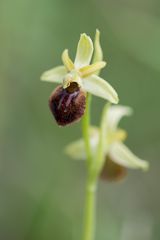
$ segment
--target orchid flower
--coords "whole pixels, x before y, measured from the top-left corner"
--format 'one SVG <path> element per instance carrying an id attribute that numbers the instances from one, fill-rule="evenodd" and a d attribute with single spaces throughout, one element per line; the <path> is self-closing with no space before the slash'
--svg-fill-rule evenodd
<path id="1" fill-rule="evenodd" d="M 100 34 L 97 29 L 95 37 L 95 42 L 94 47 L 92 41 L 90 37 L 85 34 L 86 33 L 81 34 L 80 39 L 78 43 L 76 55 L 74 63 L 69 56 L 68 49 L 65 49 L 62 54 L 62 59 L 63 65 L 56 67 L 45 72 L 41 75 L 41 80 L 61 84 L 52 92 L 49 102 L 50 108 L 56 120 L 59 125 L 66 125 L 78 120 L 79 120 L 84 113 L 85 109 L 86 99 L 86 94 L 87 92 L 107 100 L 112 103 L 117 104 L 118 102 L 118 96 L 116 92 L 110 84 L 106 81 L 97 75 L 100 70 L 106 66 L 106 62 L 98 59 L 102 59 L 102 51 L 99 40 Z M 91 65 L 92 54 L 95 49 L 93 61 Z M 95 57 L 101 55 L 101 58 Z"/>
<path id="2" fill-rule="evenodd" d="M 111 180 L 118 180 L 122 178 L 126 173 L 126 168 L 147 170 L 149 166 L 148 162 L 145 161 L 139 158 L 130 151 L 128 147 L 124 143 L 125 138 L 126 140 L 127 135 L 126 131 L 117 127 L 122 117 L 126 116 L 130 116 L 133 110 L 129 107 L 117 105 L 117 106 L 106 107 L 104 111 L 102 122 L 102 129 L 95 127 L 90 127 L 90 144 L 92 152 L 93 160 L 96 154 L 99 144 L 100 136 L 105 139 L 101 139 L 103 143 L 102 150 L 103 153 L 101 166 L 101 172 L 100 174 L 103 179 Z M 86 158 L 84 139 L 80 139 L 68 145 L 65 150 L 66 154 L 70 156 L 71 158 L 76 159 L 85 160 Z M 101 131 L 105 132 L 101 136 Z"/>

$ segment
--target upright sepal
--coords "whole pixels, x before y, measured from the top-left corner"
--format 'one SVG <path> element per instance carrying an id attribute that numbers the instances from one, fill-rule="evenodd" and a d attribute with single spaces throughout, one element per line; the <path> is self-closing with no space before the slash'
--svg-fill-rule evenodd
<path id="1" fill-rule="evenodd" d="M 100 61 L 104 60 L 103 59 L 103 53 L 100 42 L 100 31 L 97 29 L 96 31 L 94 43 L 94 52 L 93 63 Z"/>
<path id="2" fill-rule="evenodd" d="M 119 123 L 122 118 L 122 117 L 126 116 L 130 116 L 131 115 L 133 111 L 132 108 L 128 107 L 129 106 L 125 106 L 117 105 L 119 106 L 114 106 L 110 107 L 109 112 L 108 110 L 108 114 L 106 118 L 106 122 L 108 123 L 108 128 L 113 131 L 115 131 L 116 130 Z"/>
<path id="3" fill-rule="evenodd" d="M 84 33 L 82 35 L 81 33 L 80 39 L 78 43 L 76 55 L 74 65 L 75 63 L 75 67 L 78 69 L 87 65 L 89 65 L 90 62 L 92 57 L 93 51 L 93 44 L 91 38 Z"/>

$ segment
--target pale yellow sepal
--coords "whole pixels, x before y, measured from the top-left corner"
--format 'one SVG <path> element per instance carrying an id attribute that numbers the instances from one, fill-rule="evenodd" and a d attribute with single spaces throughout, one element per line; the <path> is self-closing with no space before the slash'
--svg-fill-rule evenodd
<path id="1" fill-rule="evenodd" d="M 82 77 L 83 78 L 84 78 L 96 73 L 96 72 L 100 70 L 106 66 L 106 62 L 102 61 L 98 61 L 100 62 L 96 62 L 90 65 L 80 68 L 79 71 Z"/>
<path id="2" fill-rule="evenodd" d="M 42 74 L 41 79 L 42 81 L 46 81 L 56 83 L 62 83 L 62 82 L 64 78 L 67 73 L 67 71 L 65 67 L 66 66 L 60 66 L 56 67 L 47 71 L 46 71 Z"/>
<path id="3" fill-rule="evenodd" d="M 84 139 L 79 139 L 67 145 L 64 150 L 66 154 L 67 155 L 73 159 L 78 160 L 86 160 L 86 155 L 85 144 Z M 92 154 L 95 155 L 97 146 L 98 145 L 99 137 L 99 133 L 98 128 L 94 127 L 90 127 L 89 131 L 90 139 L 90 143 L 92 151 Z"/>
<path id="4" fill-rule="evenodd" d="M 94 54 L 92 62 L 94 62 L 92 63 L 98 62 L 103 60 L 103 53 L 100 42 L 100 32 L 97 28 L 96 31 L 94 43 Z M 98 71 L 94 73 L 97 75 L 101 74 L 100 73 L 100 70 L 96 70 Z"/>
<path id="5" fill-rule="evenodd" d="M 118 106 L 113 106 L 109 109 L 108 114 L 106 117 L 106 121 L 108 124 L 108 128 L 112 131 L 118 130 L 117 129 L 118 125 L 121 119 L 125 116 L 131 116 L 133 112 L 132 108 L 127 106 L 117 105 Z"/>
<path id="6" fill-rule="evenodd" d="M 65 154 L 75 160 L 86 160 L 85 144 L 83 139 L 80 139 L 76 141 L 71 143 L 65 147 L 64 152 L 65 150 Z"/>
<path id="7" fill-rule="evenodd" d="M 103 53 L 100 42 L 100 32 L 97 28 L 96 31 L 94 43 L 94 52 L 93 63 L 98 62 L 103 60 Z"/>
<path id="8" fill-rule="evenodd" d="M 139 158 L 130 151 L 123 143 L 119 142 L 114 142 L 110 147 L 110 149 L 109 154 L 113 161 L 121 165 L 122 166 L 129 168 L 138 169 L 138 168 L 144 170 L 148 170 L 149 166 L 149 163 L 144 160 L 143 160 Z"/>
<path id="9" fill-rule="evenodd" d="M 88 77 L 83 79 L 83 86 L 86 91 L 89 92 L 94 95 L 105 99 L 111 102 L 112 103 L 117 104 L 119 100 L 116 91 L 114 89 L 108 82 L 96 75 L 92 75 Z"/>
<path id="10" fill-rule="evenodd" d="M 68 49 L 65 49 L 62 54 L 62 60 L 64 65 L 68 71 L 72 71 L 74 69 L 74 65 L 72 61 L 69 56 L 68 51 Z"/>
<path id="11" fill-rule="evenodd" d="M 76 68 L 77 69 L 78 69 L 85 66 L 89 65 L 90 62 L 92 57 L 93 51 L 93 44 L 91 38 L 84 33 L 82 35 L 81 33 L 80 39 L 78 43 L 76 55 L 74 64 Z"/>

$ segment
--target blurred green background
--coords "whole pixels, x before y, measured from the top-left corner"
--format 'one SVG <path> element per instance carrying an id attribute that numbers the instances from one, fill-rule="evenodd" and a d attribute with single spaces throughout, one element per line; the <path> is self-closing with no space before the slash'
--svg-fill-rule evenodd
<path id="1" fill-rule="evenodd" d="M 96 239 L 103 240 L 160 240 L 160 194 L 159 190 L 160 174 L 160 163 L 159 159 L 160 151 L 160 119 L 159 101 L 160 77 L 160 0 L 83 0 L 79 1 L 71 0 L 0 0 L 0 239 L 9 240 L 48 240 L 52 239 L 75 240 L 81 239 L 84 197 L 85 172 L 84 163 L 72 161 L 64 155 L 63 148 L 69 142 L 79 137 L 81 133 L 80 123 L 64 128 L 59 128 L 53 120 L 48 107 L 48 97 L 55 86 L 53 84 L 40 82 L 39 78 L 42 72 L 61 63 L 61 53 L 64 48 L 69 48 L 73 58 L 80 33 L 85 32 L 93 37 L 97 27 L 101 32 L 101 41 L 108 66 L 101 74 L 115 87 L 119 94 L 120 103 L 133 107 L 135 116 L 123 120 L 121 124 L 130 133 L 126 144 L 140 157 L 149 161 L 151 166 L 149 172 L 133 171 L 129 172 L 128 178 L 123 183 L 111 184 L 100 182 L 99 186 L 97 206 L 97 226 Z M 104 101 L 95 97 L 92 106 L 92 118 L 94 124 L 98 124 L 101 111 Z"/>

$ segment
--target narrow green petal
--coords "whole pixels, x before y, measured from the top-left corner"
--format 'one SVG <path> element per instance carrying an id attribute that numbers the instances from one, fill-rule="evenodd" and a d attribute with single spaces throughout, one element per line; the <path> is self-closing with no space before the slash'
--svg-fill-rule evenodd
<path id="1" fill-rule="evenodd" d="M 65 49 L 62 54 L 62 60 L 64 64 L 68 71 L 72 71 L 74 69 L 74 65 L 72 61 L 69 56 L 68 51 L 68 49 Z"/>
<path id="2" fill-rule="evenodd" d="M 74 64 L 76 65 L 74 66 L 78 69 L 87 65 L 89 65 L 89 63 L 90 63 L 93 52 L 93 44 L 91 38 L 84 33 L 82 35 L 81 33 L 80 39 L 78 43 L 76 55 Z"/>
<path id="3" fill-rule="evenodd" d="M 63 81 L 63 79 L 67 73 L 67 71 L 65 67 L 66 66 L 60 66 L 56 67 L 47 71 L 46 71 L 42 74 L 41 79 L 42 81 L 46 81 L 56 83 L 62 83 Z"/>
<path id="4" fill-rule="evenodd" d="M 66 155 L 67 155 L 73 159 L 78 160 L 86 160 L 86 157 L 85 144 L 83 139 L 80 139 L 73 142 L 66 146 L 65 151 Z M 97 128 L 91 127 L 90 130 L 90 143 L 93 155 L 94 153 L 95 155 L 97 144 L 98 146 L 99 133 Z"/>
<path id="5" fill-rule="evenodd" d="M 96 96 L 98 96 L 107 100 L 111 102 L 112 103 L 117 104 L 119 100 L 116 92 L 113 88 L 108 82 L 101 78 L 95 75 L 93 75 L 87 78 L 83 79 L 83 86 L 86 91 L 91 93 L 92 94 Z"/>
<path id="6" fill-rule="evenodd" d="M 130 116 L 132 113 L 133 112 L 131 108 L 127 106 L 117 105 L 118 106 L 114 106 L 110 107 L 109 112 L 108 110 L 108 115 L 106 117 L 106 121 L 108 124 L 108 128 L 112 130 L 113 131 L 115 131 L 116 130 L 119 123 L 122 118 L 122 117 L 126 116 Z"/>
<path id="7" fill-rule="evenodd" d="M 100 42 L 100 31 L 97 29 L 96 31 L 94 45 L 94 52 L 93 63 L 98 62 L 103 60 L 103 53 Z"/>
<path id="8" fill-rule="evenodd" d="M 119 142 L 116 142 L 110 146 L 110 150 L 109 154 L 112 160 L 113 161 L 125 167 L 136 169 L 148 170 L 149 166 L 148 162 L 145 161 L 139 158 L 132 153 L 124 144 Z"/>

